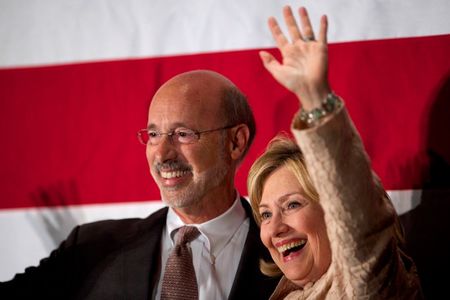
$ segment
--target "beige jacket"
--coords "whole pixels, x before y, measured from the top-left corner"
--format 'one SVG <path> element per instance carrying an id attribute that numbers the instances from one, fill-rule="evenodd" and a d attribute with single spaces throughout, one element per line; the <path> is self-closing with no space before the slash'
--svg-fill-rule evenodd
<path id="1" fill-rule="evenodd" d="M 332 262 L 327 272 L 317 281 L 302 288 L 296 286 L 284 277 L 280 281 L 271 299 L 418 299 L 422 297 L 419 281 L 414 263 L 401 250 L 401 238 L 397 215 L 380 182 L 371 169 L 370 162 L 359 136 L 344 106 L 339 112 L 323 123 L 312 128 L 302 130 L 298 118 L 293 121 L 293 133 L 305 157 L 307 167 L 320 198 L 320 202 L 325 212 L 325 220 L 332 250 Z"/>

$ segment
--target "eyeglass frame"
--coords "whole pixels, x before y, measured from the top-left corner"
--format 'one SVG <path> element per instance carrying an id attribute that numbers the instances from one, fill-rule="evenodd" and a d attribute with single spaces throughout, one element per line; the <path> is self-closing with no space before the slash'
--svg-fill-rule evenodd
<path id="1" fill-rule="evenodd" d="M 199 140 L 202 134 L 229 129 L 230 129 L 237 126 L 238 125 L 229 125 L 222 127 L 218 128 L 199 131 L 188 128 L 184 128 L 193 132 L 196 137 L 197 137 L 196 141 L 189 143 L 182 143 L 177 140 L 176 143 L 185 145 L 192 144 Z M 160 142 L 156 144 L 149 143 L 148 141 L 146 144 L 142 138 L 142 134 L 147 134 L 147 136 L 150 129 L 146 128 L 144 129 L 140 129 L 137 133 L 137 137 L 140 143 L 144 145 L 148 145 L 155 146 L 159 144 Z M 155 131 L 157 132 L 159 137 L 166 136 L 169 138 L 172 143 L 174 143 L 174 141 L 173 136 L 177 136 L 177 132 L 176 131 L 178 128 L 175 129 L 168 132 L 161 132 Z M 150 138 L 147 140 L 150 141 Z"/>

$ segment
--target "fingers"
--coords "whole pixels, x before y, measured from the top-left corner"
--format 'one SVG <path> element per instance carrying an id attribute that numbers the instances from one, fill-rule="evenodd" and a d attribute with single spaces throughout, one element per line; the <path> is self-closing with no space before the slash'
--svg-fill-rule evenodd
<path id="1" fill-rule="evenodd" d="M 283 16 L 288 29 L 290 38 L 294 44 L 297 40 L 310 41 L 315 39 L 313 28 L 307 11 L 305 7 L 300 7 L 299 11 L 301 30 L 300 30 L 298 25 L 293 14 L 290 6 L 285 6 L 283 9 Z M 274 17 L 270 17 L 268 21 L 269 27 L 271 31 L 273 37 L 278 47 L 280 48 L 289 43 L 288 39 L 286 37 L 283 33 L 278 23 Z M 321 17 L 320 24 L 319 36 L 318 41 L 323 43 L 327 43 L 327 37 L 328 21 L 325 15 Z"/>
<path id="2" fill-rule="evenodd" d="M 300 19 L 302 31 L 302 33 L 305 38 L 314 39 L 314 34 L 312 26 L 306 8 L 302 7 L 300 7 L 299 10 Z"/>
<path id="3" fill-rule="evenodd" d="M 274 17 L 270 17 L 268 20 L 268 24 L 273 37 L 279 49 L 280 48 L 284 46 L 284 45 L 288 43 L 288 41 L 281 30 L 281 29 L 278 24 L 278 23 Z"/>
<path id="4" fill-rule="evenodd" d="M 272 61 L 276 59 L 268 52 L 266 51 L 260 51 L 259 54 L 262 61 L 264 65 L 270 64 L 271 62 Z"/>
<path id="5" fill-rule="evenodd" d="M 264 51 L 260 51 L 259 54 L 264 66 L 268 71 L 272 73 L 272 72 L 276 67 L 280 65 L 280 63 L 276 60 L 274 56 L 268 52 Z"/>
<path id="6" fill-rule="evenodd" d="M 283 13 L 284 19 L 288 29 L 290 37 L 291 37 L 292 41 L 293 42 L 298 41 L 296 40 L 302 39 L 301 33 L 300 32 L 296 21 L 294 17 L 290 6 L 285 6 L 283 9 Z"/>
<path id="7" fill-rule="evenodd" d="M 324 15 L 321 17 L 320 24 L 319 39 L 318 41 L 323 43 L 326 44 L 327 42 L 327 34 L 328 24 L 328 20 L 326 15 Z"/>

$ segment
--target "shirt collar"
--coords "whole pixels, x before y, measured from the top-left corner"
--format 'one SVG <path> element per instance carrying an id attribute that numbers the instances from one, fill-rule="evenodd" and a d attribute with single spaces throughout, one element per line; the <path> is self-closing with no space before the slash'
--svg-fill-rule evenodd
<path id="1" fill-rule="evenodd" d="M 206 246 L 210 253 L 216 257 L 228 243 L 234 235 L 234 234 L 245 220 L 247 216 L 240 200 L 240 196 L 238 192 L 236 192 L 236 198 L 233 204 L 229 209 L 219 216 L 206 222 L 199 224 L 188 224 L 198 228 L 201 234 L 206 240 Z M 185 225 L 173 209 L 169 207 L 166 223 L 167 232 L 173 243 L 174 236 L 177 230 L 181 227 Z"/>

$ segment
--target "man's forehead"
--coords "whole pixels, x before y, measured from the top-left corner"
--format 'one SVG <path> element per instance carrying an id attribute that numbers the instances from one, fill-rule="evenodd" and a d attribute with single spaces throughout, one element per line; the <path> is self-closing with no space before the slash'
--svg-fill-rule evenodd
<path id="1" fill-rule="evenodd" d="M 164 130 L 174 129 L 178 123 L 191 128 L 207 128 L 214 125 L 221 125 L 222 118 L 221 116 L 224 86 L 224 82 L 221 78 L 217 79 L 215 74 L 194 73 L 179 76 L 165 83 L 155 94 L 150 105 L 148 115 L 148 125 L 157 126 Z"/>
<path id="2" fill-rule="evenodd" d="M 149 115 L 153 112 L 172 114 L 173 112 L 190 111 L 194 113 L 198 113 L 209 114 L 218 112 L 222 104 L 222 95 L 220 92 L 201 90 L 183 87 L 179 89 L 167 89 L 156 94 L 153 98 L 149 108 Z"/>
<path id="3" fill-rule="evenodd" d="M 154 114 L 170 115 L 179 114 L 190 113 L 195 115 L 200 114 L 217 114 L 220 110 L 221 104 L 221 100 L 214 97 L 209 97 L 202 95 L 184 95 L 180 94 L 178 95 L 167 95 L 160 97 L 155 97 L 152 101 L 149 108 L 149 115 Z"/>
<path id="4" fill-rule="evenodd" d="M 148 126 L 161 128 L 165 130 L 174 129 L 178 127 L 185 127 L 195 129 L 200 129 L 205 127 L 209 127 L 213 125 L 220 124 L 220 113 L 218 105 L 211 101 L 201 101 L 202 99 L 169 98 L 168 98 L 158 98 L 150 107 L 148 117 Z"/>

